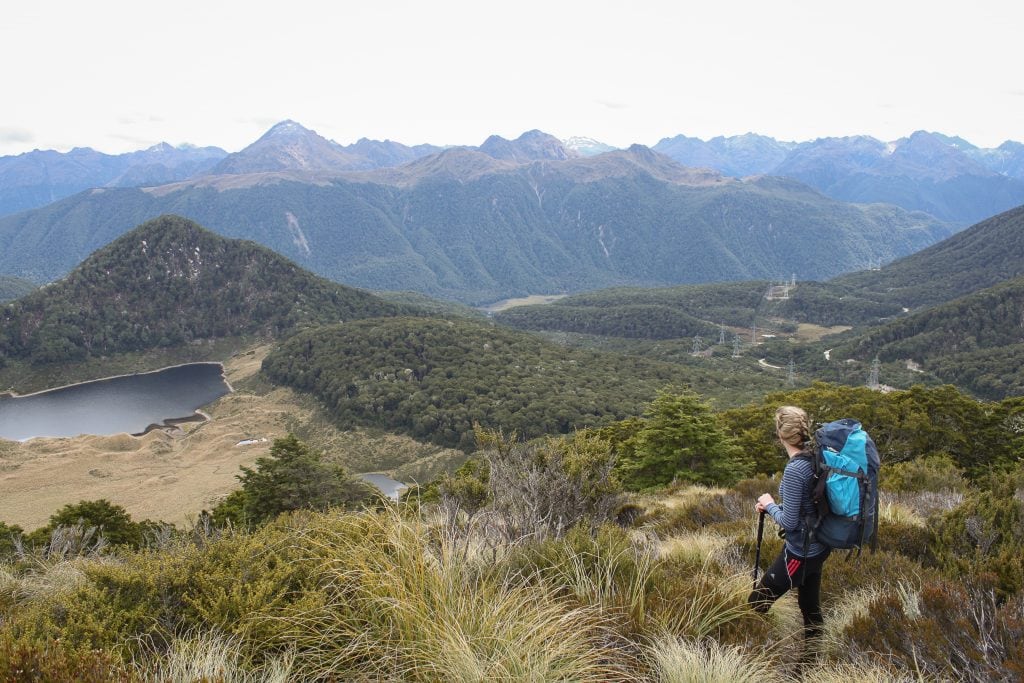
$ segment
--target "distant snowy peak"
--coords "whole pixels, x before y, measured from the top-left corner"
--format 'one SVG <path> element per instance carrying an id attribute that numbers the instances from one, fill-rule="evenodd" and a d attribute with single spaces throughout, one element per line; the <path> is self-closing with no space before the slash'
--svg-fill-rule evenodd
<path id="1" fill-rule="evenodd" d="M 263 135 L 261 139 L 267 139 L 275 137 L 304 137 L 310 135 L 316 135 L 315 132 L 290 119 L 286 119 L 274 125 Z"/>
<path id="2" fill-rule="evenodd" d="M 617 148 L 589 137 L 578 136 L 574 136 L 562 141 L 563 145 L 568 149 L 576 152 L 582 156 L 593 156 L 607 152 L 615 151 Z"/>
<path id="3" fill-rule="evenodd" d="M 166 142 L 160 142 L 144 150 L 146 153 L 157 154 L 167 154 L 172 153 L 176 150 L 173 146 Z"/>

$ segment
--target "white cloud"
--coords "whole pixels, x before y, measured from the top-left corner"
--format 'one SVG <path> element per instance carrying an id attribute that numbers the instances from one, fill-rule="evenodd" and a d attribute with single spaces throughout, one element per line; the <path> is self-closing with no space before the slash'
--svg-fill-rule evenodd
<path id="1" fill-rule="evenodd" d="M 0 126 L 0 143 L 30 143 L 34 140 L 34 136 L 32 132 L 24 128 L 7 126 Z"/>

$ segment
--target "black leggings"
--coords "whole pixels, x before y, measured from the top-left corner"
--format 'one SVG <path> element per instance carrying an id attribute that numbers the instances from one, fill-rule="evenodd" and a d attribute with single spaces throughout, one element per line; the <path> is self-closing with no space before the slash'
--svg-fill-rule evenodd
<path id="1" fill-rule="evenodd" d="M 815 638 L 821 635 L 823 619 L 820 606 L 820 590 L 823 564 L 829 555 L 830 551 L 808 558 L 797 556 L 784 547 L 772 565 L 762 577 L 760 583 L 749 596 L 748 603 L 759 612 L 766 612 L 776 600 L 794 587 L 798 589 L 798 603 L 803 617 L 805 638 Z"/>

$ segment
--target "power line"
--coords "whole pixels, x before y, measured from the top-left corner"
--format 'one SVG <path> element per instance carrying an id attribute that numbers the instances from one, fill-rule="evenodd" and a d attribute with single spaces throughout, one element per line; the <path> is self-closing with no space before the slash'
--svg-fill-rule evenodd
<path id="1" fill-rule="evenodd" d="M 879 389 L 879 379 L 880 361 L 878 355 L 873 360 L 867 385 L 870 388 L 875 390 Z"/>

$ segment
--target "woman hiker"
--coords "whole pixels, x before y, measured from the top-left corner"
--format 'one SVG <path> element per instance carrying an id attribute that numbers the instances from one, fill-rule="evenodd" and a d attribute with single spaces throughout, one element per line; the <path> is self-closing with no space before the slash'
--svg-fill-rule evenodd
<path id="1" fill-rule="evenodd" d="M 797 456 L 810 450 L 811 432 L 808 417 L 804 410 L 789 405 L 777 409 L 775 416 L 776 433 L 789 458 L 784 470 L 780 486 L 781 506 L 767 493 L 761 495 L 756 504 L 757 511 L 771 517 L 785 532 L 785 543 L 781 552 L 748 598 L 748 603 L 759 612 L 766 612 L 776 600 L 792 588 L 798 589 L 798 603 L 803 617 L 805 638 L 809 644 L 821 635 L 823 619 L 820 606 L 820 589 L 823 565 L 831 549 L 807 538 L 805 532 L 805 520 L 816 512 L 811 496 L 812 462 Z M 808 547 L 803 547 L 806 540 Z"/>

